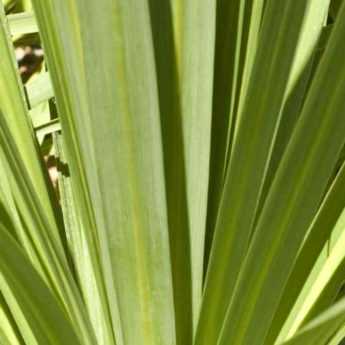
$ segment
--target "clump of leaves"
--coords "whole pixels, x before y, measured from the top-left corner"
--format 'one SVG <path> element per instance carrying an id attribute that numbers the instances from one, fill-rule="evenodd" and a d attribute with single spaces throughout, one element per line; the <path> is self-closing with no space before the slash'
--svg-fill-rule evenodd
<path id="1" fill-rule="evenodd" d="M 0 339 L 3 344 L 196 345 L 339 345 L 345 335 L 345 303 L 343 296 L 345 265 L 345 168 L 344 157 L 345 133 L 345 67 L 344 63 L 345 7 L 340 1 L 314 0 L 246 0 L 242 1 L 206 0 L 175 1 L 137 0 L 62 1 L 32 0 L 34 13 L 17 14 L 10 18 L 1 13 L 0 48 L 0 264 Z M 15 64 L 11 34 L 20 28 L 22 33 L 35 31 L 36 19 L 44 47 L 47 65 L 23 90 Z M 52 140 L 57 161 L 59 198 L 47 173 L 40 148 L 47 134 Z"/>

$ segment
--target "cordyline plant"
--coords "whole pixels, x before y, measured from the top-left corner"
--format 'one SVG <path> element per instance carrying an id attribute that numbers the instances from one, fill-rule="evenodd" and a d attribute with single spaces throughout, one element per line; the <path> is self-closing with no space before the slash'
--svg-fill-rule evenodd
<path id="1" fill-rule="evenodd" d="M 343 284 L 345 276 L 345 6 L 340 1 L 314 0 L 32 0 L 34 12 L 7 13 L 15 1 L 6 1 L 6 11 L 1 12 L 0 43 L 0 345 L 339 345 L 345 336 L 345 305 Z M 38 31 L 46 54 L 44 66 L 22 87 L 14 57 L 13 38 Z M 52 140 L 59 173 L 57 194 L 47 173 L 42 146 L 47 137 Z"/>

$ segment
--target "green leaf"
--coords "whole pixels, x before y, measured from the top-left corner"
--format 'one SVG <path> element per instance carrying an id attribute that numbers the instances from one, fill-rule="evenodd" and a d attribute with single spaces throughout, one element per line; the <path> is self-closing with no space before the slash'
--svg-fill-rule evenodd
<path id="1" fill-rule="evenodd" d="M 243 104 L 243 98 L 247 91 L 248 78 L 253 62 L 257 45 L 260 25 L 262 17 L 263 1 L 252 0 L 228 2 L 230 1 L 218 0 L 217 5 L 217 24 L 213 102 L 212 132 L 208 208 L 206 242 L 206 261 L 207 261 L 212 240 L 221 196 L 223 189 L 226 170 L 230 155 L 239 104 Z"/>
<path id="2" fill-rule="evenodd" d="M 214 0 L 98 0 L 77 0 L 71 1 L 33 0 L 35 15 L 31 11 L 31 0 L 6 0 L 6 10 L 26 12 L 8 16 L 0 15 L 0 343 L 19 345 L 63 344 L 98 345 L 276 345 L 280 344 L 335 345 L 344 337 L 344 302 L 331 306 L 344 295 L 343 279 L 345 270 L 344 242 L 345 134 L 345 69 L 344 65 L 345 9 L 338 0 L 250 0 L 236 1 Z M 24 88 L 19 77 L 13 50 L 13 35 L 24 35 L 14 45 L 29 45 L 42 40 L 48 68 L 34 74 Z M 58 181 L 50 179 L 52 154 L 57 155 L 53 169 L 58 170 Z M 44 159 L 50 155 L 48 172 Z"/>
<path id="3" fill-rule="evenodd" d="M 65 231 L 69 249 L 73 257 L 73 261 L 76 267 L 78 282 L 82 291 L 85 302 L 91 321 L 94 326 L 95 333 L 99 344 L 107 344 L 113 340 L 108 338 L 112 331 L 109 324 L 108 314 L 104 312 L 104 307 L 102 304 L 104 296 L 99 295 L 97 285 L 99 277 L 95 276 L 89 249 L 81 223 L 77 213 L 77 208 L 73 197 L 70 174 L 63 149 L 61 133 L 54 133 L 53 135 L 57 158 L 58 182 L 60 200 L 64 217 Z"/>
<path id="4" fill-rule="evenodd" d="M 327 49 L 320 64 L 307 96 L 300 119 L 295 129 L 278 170 L 257 225 L 253 240 L 248 252 L 224 326 L 220 344 L 231 342 L 238 344 L 255 344 L 266 335 L 281 296 L 293 263 L 324 193 L 345 140 L 345 123 L 342 119 L 345 106 L 343 91 L 345 87 L 345 69 L 342 63 L 343 51 L 342 42 L 345 32 L 345 21 L 338 20 L 331 35 Z M 343 7 L 340 18 L 345 17 L 345 7 Z M 264 307 L 265 313 L 261 313 Z"/>
<path id="5" fill-rule="evenodd" d="M 52 212 L 49 198 L 46 190 L 46 186 L 44 181 L 40 163 L 38 159 L 31 159 L 37 156 L 37 148 L 33 139 L 33 133 L 31 124 L 29 119 L 23 91 L 16 67 L 12 43 L 10 41 L 7 27 L 5 23 L 5 18 L 1 8 L 0 46 L 0 50 L 2 58 L 2 62 L 0 68 L 0 97 L 1 111 L 3 114 L 3 121 L 6 122 L 13 139 L 17 143 L 19 152 L 32 181 L 35 181 L 36 188 L 42 199 L 42 204 L 48 216 L 52 218 Z"/>
<path id="6" fill-rule="evenodd" d="M 290 82 L 291 70 L 294 66 L 294 57 L 299 42 L 303 37 L 303 22 L 310 10 L 309 2 L 305 1 L 294 2 L 290 1 L 268 1 L 262 23 L 254 64 L 251 70 L 251 74 L 243 106 L 239 105 L 239 110 L 223 194 L 217 221 L 214 239 L 206 279 L 205 288 L 196 344 L 213 344 L 217 341 L 229 303 L 231 299 L 242 262 L 246 254 L 255 218 L 255 213 L 259 200 L 263 182 L 280 119 L 282 105 Z M 293 17 L 294 25 L 290 24 Z"/>
<path id="7" fill-rule="evenodd" d="M 291 339 L 283 343 L 283 345 L 317 345 L 332 344 L 331 342 L 329 343 L 330 338 L 335 334 L 340 326 L 344 323 L 345 317 L 345 301 L 342 300 L 330 308 L 322 314 L 312 321 L 302 329 Z"/>
<path id="8" fill-rule="evenodd" d="M 177 344 L 185 341 L 188 345 L 192 340 L 193 308 L 191 299 L 192 293 L 192 276 L 190 238 L 187 203 L 186 184 L 185 155 L 182 126 L 183 122 L 181 111 L 181 103 L 179 91 L 179 83 L 178 68 L 176 58 L 177 50 L 174 37 L 173 16 L 170 2 L 163 2 L 152 0 L 150 4 L 150 12 L 155 56 L 162 134 L 162 139 L 164 159 L 165 180 L 169 229 L 174 230 L 169 232 L 171 263 L 173 283 Z"/>
<path id="9" fill-rule="evenodd" d="M 328 243 L 324 249 L 325 253 L 321 252 L 317 265 L 314 270 L 313 275 L 306 283 L 309 288 L 308 294 L 304 299 L 303 303 L 301 303 L 299 312 L 296 316 L 289 332 L 290 335 L 302 324 L 313 318 L 332 304 L 344 281 L 345 269 L 345 256 L 344 252 L 345 230 L 345 209 L 341 214 L 332 234 L 332 238 L 338 231 L 339 234 L 332 245 Z"/>
<path id="10" fill-rule="evenodd" d="M 61 129 L 61 125 L 60 127 L 59 119 L 54 119 L 35 128 L 35 131 L 38 136 L 42 136 L 42 137 L 48 134 L 62 130 Z"/>
<path id="11" fill-rule="evenodd" d="M 302 107 L 309 87 L 309 81 L 312 79 L 315 66 L 323 52 L 326 40 L 328 35 L 324 33 L 329 31 L 324 26 L 326 15 L 329 5 L 329 1 L 322 0 L 314 3 L 308 10 L 303 21 L 301 35 L 297 45 L 293 63 L 290 73 L 289 80 L 285 94 L 285 99 L 281 111 L 281 118 L 277 132 L 272 152 L 267 170 L 258 208 L 256 212 L 257 218 L 260 214 L 266 197 L 282 157 L 301 112 Z"/>
<path id="12" fill-rule="evenodd" d="M 21 249 L 9 233 L 10 229 L 6 229 L 0 223 L 0 288 L 8 305 L 13 312 L 14 317 L 22 335 L 25 339 L 26 343 L 33 344 L 45 344 L 54 345 L 71 343 L 76 344 L 81 344 L 71 324 L 58 301 L 53 295 L 30 263 Z"/>
<path id="13" fill-rule="evenodd" d="M 87 242 L 105 315 L 109 315 L 118 345 L 134 343 L 139 339 L 144 344 L 175 343 L 174 305 L 169 250 L 169 238 L 164 179 L 164 173 L 157 89 L 148 2 L 103 0 L 99 2 L 89 2 L 87 7 L 82 0 L 67 3 L 37 0 L 33 2 L 45 49 L 54 89 L 64 138 L 64 150 L 70 168 L 72 189 L 78 213 Z M 102 296 L 103 287 L 107 295 Z M 99 35 L 106 31 L 109 35 Z M 109 333 L 109 341 L 113 342 Z"/>
<path id="14" fill-rule="evenodd" d="M 201 0 L 180 1 L 172 1 L 173 19 L 177 56 L 177 68 L 179 79 L 178 89 L 180 96 L 183 145 L 184 151 L 187 207 L 191 264 L 193 323 L 193 331 L 195 329 L 201 302 L 203 280 L 205 238 L 208 192 L 212 111 L 213 81 L 213 73 L 216 29 L 216 0 Z"/>
<path id="15" fill-rule="evenodd" d="M 23 345 L 24 343 L 23 339 L 17 326 L 14 320 L 11 312 L 2 294 L 0 292 L 0 343 L 6 345 Z"/>
<path id="16" fill-rule="evenodd" d="M 343 0 L 331 0 L 330 12 L 330 16 L 335 20 L 340 10 L 341 6 L 343 2 Z"/>
<path id="17" fill-rule="evenodd" d="M 33 108 L 40 103 L 48 100 L 54 96 L 49 74 L 48 72 L 42 72 L 37 74 L 34 78 L 30 79 L 25 88 L 27 93 L 28 101 L 30 108 Z"/>
<path id="18" fill-rule="evenodd" d="M 345 324 L 343 324 L 339 329 L 333 336 L 330 340 L 329 339 L 328 345 L 342 345 L 341 343 L 345 338 Z"/>
<path id="19" fill-rule="evenodd" d="M 345 202 L 345 196 L 344 192 L 345 184 L 345 164 L 343 164 L 330 188 L 313 220 L 307 236 L 299 253 L 294 264 L 294 266 L 284 290 L 284 293 L 274 317 L 269 334 L 266 340 L 268 344 L 272 343 L 275 336 L 280 332 L 279 339 L 285 339 L 288 330 L 291 324 L 295 319 L 298 308 L 297 297 L 301 304 L 305 300 L 308 290 L 302 293 L 302 289 L 317 260 L 317 259 L 326 243 L 329 239 L 335 225 L 343 209 Z M 283 328 L 282 325 L 289 314 L 289 318 L 285 323 Z M 328 248 L 324 249 L 328 252 Z"/>
<path id="20" fill-rule="evenodd" d="M 20 218 L 22 224 L 17 233 L 20 242 L 29 255 L 35 267 L 60 299 L 76 327 L 78 334 L 87 344 L 93 341 L 94 337 L 84 307 L 81 297 L 76 285 L 68 263 L 61 233 L 61 220 L 56 200 L 50 190 L 51 186 L 45 172 L 42 168 L 42 163 L 37 144 L 29 118 L 22 87 L 16 68 L 13 51 L 3 13 L 1 8 L 0 15 L 0 53 L 2 60 L 0 67 L 0 158 L 9 183 L 13 199 L 16 206 L 16 211 L 12 217 L 16 219 Z"/>
<path id="21" fill-rule="evenodd" d="M 10 31 L 12 36 L 16 36 L 26 34 L 33 33 L 37 33 L 38 29 L 35 17 L 33 12 L 20 12 L 22 13 L 11 14 L 7 16 L 8 24 L 9 22 Z"/>

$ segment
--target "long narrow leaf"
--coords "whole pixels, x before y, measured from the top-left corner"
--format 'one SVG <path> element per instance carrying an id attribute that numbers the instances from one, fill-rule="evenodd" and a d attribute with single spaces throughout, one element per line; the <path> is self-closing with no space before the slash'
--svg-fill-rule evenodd
<path id="1" fill-rule="evenodd" d="M 342 119 L 344 108 L 345 70 L 342 64 L 343 50 L 341 42 L 345 32 L 345 24 L 341 19 L 345 14 L 345 5 L 330 37 L 326 53 L 323 57 L 305 103 L 300 120 L 293 134 L 262 212 L 253 241 L 248 253 L 235 294 L 227 315 L 220 344 L 235 342 L 239 344 L 255 344 L 266 336 L 269 326 L 282 294 L 282 290 L 288 278 L 292 265 L 323 195 L 345 141 L 345 123 Z M 274 290 L 271 284 L 274 280 Z M 320 167 L 319 161 L 324 162 Z M 265 313 L 261 313 L 264 307 Z"/>
<path id="2" fill-rule="evenodd" d="M 151 32 L 148 1 L 111 1 L 89 2 L 87 8 L 82 0 L 67 3 L 36 0 L 34 6 L 46 51 L 65 140 L 64 150 L 70 168 L 72 188 L 96 275 L 97 280 L 100 296 L 105 283 L 106 296 L 103 300 L 104 313 L 110 312 L 117 345 L 136 343 L 139 338 L 142 344 L 175 344 L 174 308 L 169 250 L 169 239 L 166 204 L 161 136 L 153 46 Z M 99 32 L 109 32 L 106 36 Z"/>

